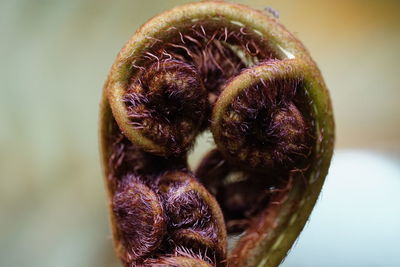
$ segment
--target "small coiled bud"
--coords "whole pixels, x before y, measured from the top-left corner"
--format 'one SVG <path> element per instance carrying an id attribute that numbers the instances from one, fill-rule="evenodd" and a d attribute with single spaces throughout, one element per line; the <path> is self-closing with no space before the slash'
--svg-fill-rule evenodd
<path id="1" fill-rule="evenodd" d="M 169 219 L 168 229 L 172 234 L 173 243 L 178 246 L 182 246 L 196 252 L 203 254 L 207 254 L 211 259 L 215 259 L 217 266 L 226 256 L 226 229 L 225 231 L 223 216 L 216 201 L 199 182 L 197 182 L 193 176 L 187 173 L 175 171 L 167 173 L 160 179 L 159 188 L 164 200 L 166 213 Z"/>
<path id="2" fill-rule="evenodd" d="M 153 144 L 149 147 L 141 147 L 144 149 L 157 154 L 166 155 L 178 155 L 188 150 L 193 143 L 203 119 L 207 101 L 207 94 L 202 81 L 194 67 L 181 61 L 175 60 L 162 60 L 152 65 L 143 73 L 138 77 L 134 76 L 130 85 L 125 94 L 125 102 L 127 106 L 128 116 L 133 129 L 137 134 L 139 138 L 147 139 Z M 136 140 L 131 140 L 133 143 L 142 144 Z"/>
<path id="3" fill-rule="evenodd" d="M 152 252 L 157 249 L 161 242 L 166 229 L 165 218 L 162 206 L 156 194 L 148 187 L 135 178 L 131 178 L 121 185 L 114 196 L 112 205 L 115 218 L 119 233 L 125 252 L 124 260 L 127 264 L 138 261 L 144 256 Z"/>
<path id="4" fill-rule="evenodd" d="M 289 169 L 295 167 L 299 167 L 299 161 L 305 161 L 310 154 L 312 137 L 312 129 L 307 123 L 299 108 L 304 110 L 308 108 L 302 106 L 298 107 L 295 103 L 301 98 L 300 92 L 304 92 L 301 75 L 297 76 L 293 73 L 295 61 L 289 60 L 268 62 L 249 69 L 237 76 L 226 85 L 214 108 L 212 129 L 218 148 L 229 158 L 250 169 L 269 170 Z"/>

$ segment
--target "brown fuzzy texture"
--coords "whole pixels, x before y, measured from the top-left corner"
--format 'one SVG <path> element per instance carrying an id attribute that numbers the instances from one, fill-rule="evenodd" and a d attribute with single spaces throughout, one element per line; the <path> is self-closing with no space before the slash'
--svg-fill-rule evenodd
<path id="1" fill-rule="evenodd" d="M 143 73 L 139 79 L 133 79 L 125 95 L 125 102 L 128 108 L 128 115 L 132 125 L 144 135 L 163 147 L 167 147 L 171 154 L 178 155 L 186 151 L 192 144 L 194 135 L 202 123 L 207 100 L 203 82 L 198 75 L 196 70 L 193 66 L 181 61 L 175 60 L 162 60 L 152 65 Z"/>
<path id="2" fill-rule="evenodd" d="M 184 256 L 178 256 L 164 257 L 147 261 L 142 267 L 195 267 L 193 266 L 200 267 L 212 267 L 212 265 L 208 263 L 201 258 L 195 258 L 193 254 L 189 254 L 189 256 L 188 257 Z"/>
<path id="3" fill-rule="evenodd" d="M 257 266 L 263 262 L 275 266 L 280 262 L 304 224 L 320 189 L 329 164 L 333 134 L 329 100 L 325 92 L 318 95 L 325 87 L 317 69 L 302 45 L 273 19 L 260 12 L 233 4 L 205 1 L 177 9 L 155 19 L 142 27 L 121 51 L 106 83 L 102 109 L 101 132 L 104 169 L 110 200 L 111 221 L 117 254 L 126 267 Z M 206 155 L 193 175 L 187 164 L 188 155 L 199 134 L 209 128 L 215 139 L 216 147 Z M 236 78 L 265 65 L 274 69 L 266 80 L 255 77 L 253 84 Z M 227 249 L 227 234 L 243 235 L 229 255 Z M 233 93 L 227 89 L 234 81 L 242 82 Z M 309 179 L 312 175 L 319 179 L 314 188 Z M 184 10 L 198 14 L 191 18 Z M 323 100 L 327 106 L 326 111 L 321 108 Z M 322 120 L 318 116 L 327 117 L 327 124 Z M 297 71 L 297 66 L 293 62 L 302 66 L 301 71 Z M 329 156 L 324 156 L 325 148 Z"/>
<path id="4" fill-rule="evenodd" d="M 303 91 L 301 80 L 286 79 L 288 80 L 280 80 L 264 81 L 252 87 L 245 90 L 234 99 L 226 111 L 221 123 L 222 125 L 221 141 L 226 147 L 226 151 L 245 165 L 253 169 L 263 169 L 279 171 L 283 169 L 290 169 L 301 166 L 301 162 L 306 161 L 310 155 L 312 146 L 312 129 L 309 125 L 299 109 L 294 102 L 300 97 L 296 92 Z"/>
<path id="5" fill-rule="evenodd" d="M 301 80 L 279 80 L 261 83 L 249 88 L 233 100 L 222 122 L 224 142 L 228 151 L 251 169 L 264 170 L 260 173 L 256 171 L 244 171 L 225 160 L 217 150 L 204 159 L 196 174 L 217 199 L 218 204 L 200 195 L 197 187 L 202 186 L 186 173 L 178 173 L 179 179 L 168 173 L 186 169 L 185 156 L 198 132 L 208 126 L 212 108 L 226 82 L 245 68 L 262 60 L 275 60 L 271 52 L 260 48 L 257 39 L 250 39 L 251 30 L 243 28 L 207 28 L 207 24 L 199 22 L 186 32 L 177 31 L 177 37 L 162 47 L 146 53 L 141 61 L 137 59 L 133 67 L 138 73 L 132 77 L 124 98 L 131 124 L 145 136 L 168 150 L 168 158 L 149 153 L 134 145 L 121 134 L 116 135 L 110 160 L 110 167 L 113 171 L 113 177 L 119 177 L 117 188 L 128 186 L 132 183 L 132 179 L 125 178 L 134 175 L 136 180 L 153 189 L 162 204 L 167 232 L 162 239 L 145 242 L 141 248 L 131 248 L 140 237 L 128 233 L 129 226 L 136 230 L 137 226 L 125 222 L 136 220 L 152 225 L 156 225 L 151 216 L 137 213 L 124 220 L 116 213 L 117 223 L 121 230 L 123 243 L 130 256 L 126 264 L 161 264 L 178 258 L 158 258 L 182 249 L 194 255 L 203 255 L 205 262 L 221 266 L 226 264 L 225 241 L 219 240 L 221 228 L 226 228 L 229 233 L 240 233 L 246 230 L 270 204 L 276 189 L 286 186 L 289 170 L 300 166 L 301 161 L 307 159 L 309 128 L 295 102 L 300 103 Z M 113 210 L 124 210 L 125 197 L 131 197 L 130 191 L 116 191 Z M 226 226 L 220 226 L 210 208 L 217 205 L 223 210 Z M 156 258 L 146 263 L 146 257 Z M 231 178 L 232 174 L 236 175 L 235 180 Z"/>
<path id="6" fill-rule="evenodd" d="M 128 140 L 124 134 L 120 132 L 114 119 L 110 123 L 110 128 L 113 134 L 110 135 L 109 141 L 111 148 L 111 152 L 107 162 L 110 170 L 110 174 L 108 178 L 114 182 L 113 184 L 117 185 L 125 176 L 134 175 L 138 177 L 147 176 L 156 177 L 164 173 L 166 169 L 181 170 L 187 168 L 187 165 L 185 155 L 180 155 L 168 157 L 168 158 L 149 153 L 143 150 L 139 147 Z M 147 179 L 142 179 L 145 184 Z"/>
<path id="7" fill-rule="evenodd" d="M 214 212 L 218 204 L 204 188 L 201 184 L 196 181 L 191 175 L 181 172 L 167 173 L 161 177 L 158 185 L 160 193 L 164 202 L 166 213 L 169 219 L 168 224 L 168 232 L 172 234 L 169 240 L 169 244 L 175 247 L 190 248 L 189 251 L 202 254 L 209 258 L 218 265 L 224 260 L 226 252 L 224 248 L 225 237 L 224 228 L 219 217 L 221 215 Z"/>
<path id="8" fill-rule="evenodd" d="M 261 173 L 244 171 L 226 161 L 220 151 L 216 149 L 209 152 L 202 161 L 196 171 L 196 175 L 205 186 L 216 198 L 223 211 L 228 233 L 233 234 L 242 233 L 250 224 L 253 218 L 255 218 L 265 209 L 266 209 L 278 192 L 287 185 L 288 181 L 286 172 L 280 173 Z"/>
<path id="9" fill-rule="evenodd" d="M 174 28 L 169 29 L 173 37 L 160 48 L 158 42 L 141 57 L 133 60 L 132 69 L 136 70 L 136 74 L 131 77 L 129 86 L 125 94 L 125 101 L 132 126 L 144 136 L 164 148 L 168 155 L 178 155 L 190 149 L 193 144 L 194 138 L 198 132 L 208 127 L 212 107 L 219 95 L 223 84 L 232 77 L 239 74 L 241 70 L 262 60 L 277 58 L 251 29 L 230 24 L 219 26 L 216 22 L 212 24 L 208 21 L 199 21 L 187 29 L 178 30 Z"/>
<path id="10" fill-rule="evenodd" d="M 129 264 L 140 261 L 140 259 L 157 249 L 162 241 L 166 228 L 165 215 L 160 201 L 155 193 L 149 188 L 140 182 L 138 179 L 132 178 L 126 180 L 116 192 L 113 199 L 113 210 L 126 252 L 124 261 Z"/>

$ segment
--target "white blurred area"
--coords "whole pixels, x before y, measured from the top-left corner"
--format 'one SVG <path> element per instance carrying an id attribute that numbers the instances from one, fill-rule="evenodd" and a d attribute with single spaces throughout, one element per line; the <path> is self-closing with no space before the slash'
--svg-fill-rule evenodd
<path id="1" fill-rule="evenodd" d="M 372 150 L 357 150 L 343 149 L 336 152 L 325 184 L 319 200 L 307 225 L 283 264 L 282 267 L 335 267 L 340 266 L 363 267 L 395 267 L 400 266 L 399 248 L 400 232 L 400 157 Z"/>
<path id="2" fill-rule="evenodd" d="M 0 6 L 0 267 L 105 267 L 120 266 L 113 252 L 106 206 L 106 198 L 98 158 L 98 106 L 102 85 L 118 51 L 139 26 L 151 17 L 178 4 L 190 2 L 186 0 L 68 0 L 1 0 Z M 400 59 L 400 1 L 396 0 L 235 0 L 259 9 L 271 7 L 280 12 L 280 21 L 304 43 L 321 69 L 331 93 L 337 129 L 336 151 L 330 172 L 318 203 L 304 231 L 282 266 L 334 267 L 390 267 L 400 266 L 400 209 L 400 89 L 399 63 Z"/>

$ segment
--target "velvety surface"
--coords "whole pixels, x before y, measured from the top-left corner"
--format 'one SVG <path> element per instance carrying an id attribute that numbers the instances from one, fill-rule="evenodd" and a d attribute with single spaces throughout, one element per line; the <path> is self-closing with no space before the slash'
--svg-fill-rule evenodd
<path id="1" fill-rule="evenodd" d="M 98 0 L 74 1 L 16 1 L 6 0 L 0 2 L 0 178 L 0 266 L 119 266 L 113 251 L 107 220 L 104 189 L 100 169 L 97 140 L 98 106 L 102 85 L 112 63 L 121 46 L 138 27 L 153 15 L 187 1 L 112 1 Z M 331 93 L 337 127 L 337 151 L 325 188 L 308 225 L 283 266 L 373 266 L 399 266 L 400 262 L 395 253 L 396 240 L 400 239 L 400 217 L 398 192 L 400 175 L 400 109 L 397 102 L 400 96 L 398 71 L 400 31 L 399 1 L 310 1 L 238 1 L 260 9 L 271 6 L 280 12 L 281 21 L 304 42 L 321 69 Z M 202 145 L 191 159 L 191 164 L 196 166 L 198 156 L 206 149 L 207 138 L 203 138 Z"/>

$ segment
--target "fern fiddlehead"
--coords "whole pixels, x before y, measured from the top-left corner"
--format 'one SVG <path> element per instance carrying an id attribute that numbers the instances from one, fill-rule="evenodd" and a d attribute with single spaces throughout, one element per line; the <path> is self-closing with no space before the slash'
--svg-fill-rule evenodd
<path id="1" fill-rule="evenodd" d="M 150 20 L 137 31 L 120 52 L 105 83 L 100 115 L 100 135 L 103 169 L 110 201 L 111 222 L 117 254 L 126 266 L 275 266 L 279 264 L 301 231 L 316 201 L 327 173 L 333 149 L 334 125 L 329 95 L 319 70 L 302 44 L 271 16 L 241 5 L 217 1 L 204 1 L 174 8 Z M 215 149 L 209 152 L 195 171 L 189 169 L 187 158 L 197 136 L 208 129 L 212 132 L 216 144 Z"/>

